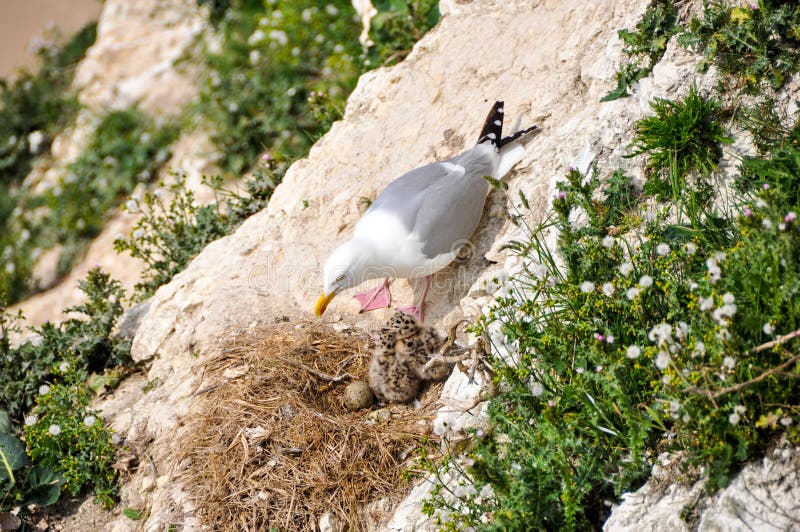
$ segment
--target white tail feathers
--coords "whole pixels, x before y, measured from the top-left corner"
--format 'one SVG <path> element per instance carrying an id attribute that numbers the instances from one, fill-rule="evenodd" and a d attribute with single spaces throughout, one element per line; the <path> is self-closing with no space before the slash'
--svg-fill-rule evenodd
<path id="1" fill-rule="evenodd" d="M 502 179 L 524 156 L 526 152 L 524 147 L 520 144 L 516 142 L 511 142 L 502 147 L 499 152 L 500 158 L 494 176 L 495 179 Z"/>

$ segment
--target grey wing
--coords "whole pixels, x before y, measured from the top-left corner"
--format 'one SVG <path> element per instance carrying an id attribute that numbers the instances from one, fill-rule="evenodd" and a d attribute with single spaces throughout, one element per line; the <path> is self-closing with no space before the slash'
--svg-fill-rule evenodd
<path id="1" fill-rule="evenodd" d="M 423 253 L 430 258 L 452 251 L 453 244 L 470 238 L 480 219 L 488 190 L 488 183 L 479 176 L 465 176 L 465 169 L 458 164 L 458 157 L 442 163 L 431 163 L 405 174 L 389 184 L 373 203 L 363 218 L 368 218 L 369 213 L 380 210 L 393 214 L 413 233 L 423 242 Z"/>

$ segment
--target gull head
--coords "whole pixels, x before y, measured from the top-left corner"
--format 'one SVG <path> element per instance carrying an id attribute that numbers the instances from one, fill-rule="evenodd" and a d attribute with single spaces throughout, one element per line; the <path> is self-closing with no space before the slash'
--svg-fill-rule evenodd
<path id="1" fill-rule="evenodd" d="M 323 276 L 324 282 L 323 292 L 315 306 L 315 314 L 320 317 L 325 311 L 329 303 L 339 291 L 359 285 L 364 281 L 375 277 L 375 275 L 369 276 L 369 267 L 372 255 L 370 247 L 363 242 L 351 240 L 336 248 L 325 263 Z"/>

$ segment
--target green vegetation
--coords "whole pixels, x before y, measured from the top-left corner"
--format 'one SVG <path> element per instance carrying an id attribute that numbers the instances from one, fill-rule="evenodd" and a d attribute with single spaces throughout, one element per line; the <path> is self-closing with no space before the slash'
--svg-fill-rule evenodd
<path id="1" fill-rule="evenodd" d="M 512 216 L 528 236 L 510 246 L 523 260 L 524 270 L 501 290 L 490 313 L 473 326 L 474 332 L 488 337 L 494 348 L 489 359 L 498 393 L 489 403 L 489 424 L 437 462 L 423 456 L 419 463 L 439 480 L 424 510 L 454 531 L 470 526 L 484 530 L 591 529 L 601 524 L 622 493 L 640 487 L 661 452 L 681 452 L 681 478 L 703 478 L 710 493 L 726 485 L 746 460 L 759 456 L 780 436 L 800 444 L 800 363 L 800 302 L 800 229 L 797 214 L 800 210 L 800 124 L 778 116 L 768 95 L 731 113 L 693 87 L 683 100 L 656 99 L 651 105 L 654 114 L 637 122 L 630 157 L 646 156 L 647 181 L 640 191 L 620 169 L 604 174 L 596 168 L 586 176 L 573 169 L 559 185 L 551 212 L 539 227 L 524 226 L 525 216 Z M 706 6 L 704 22 L 695 20 L 680 41 L 690 44 L 695 36 L 714 37 L 703 50 L 705 62 L 715 62 L 734 83 L 721 84 L 719 98 L 730 102 L 732 90 L 771 90 L 796 69 L 798 45 L 787 35 L 797 28 L 795 3 L 761 1 L 757 7 Z M 760 155 L 744 157 L 734 178 L 735 196 L 718 185 L 718 168 L 727 125 L 751 131 Z M 653 27 L 654 5 L 668 10 L 667 2 L 654 3 L 639 28 Z M 553 248 L 545 237 L 554 228 L 559 240 Z M 689 518 L 695 509 L 686 507 L 681 514 Z"/>
<path id="2" fill-rule="evenodd" d="M 617 87 L 604 96 L 601 101 L 612 101 L 629 95 L 628 90 L 631 85 L 650 74 L 653 68 L 664 55 L 669 38 L 678 31 L 677 20 L 677 9 L 671 0 L 653 0 L 646 10 L 634 32 L 626 29 L 620 30 L 618 34 L 623 43 L 623 51 L 630 61 L 616 73 Z"/>
<path id="3" fill-rule="evenodd" d="M 128 252 L 145 263 L 142 280 L 136 287 L 138 296 L 143 299 L 153 294 L 155 290 L 185 268 L 189 261 L 209 243 L 233 231 L 246 218 L 265 207 L 275 185 L 285 171 L 286 165 L 269 160 L 264 168 L 257 170 L 245 184 L 243 193 L 224 189 L 220 178 L 208 182 L 220 196 L 216 202 L 202 206 L 195 204 L 193 192 L 185 187 L 185 178 L 179 175 L 174 183 L 165 190 L 161 188 L 146 193 L 142 201 L 135 198 L 128 202 L 127 209 L 133 212 L 142 212 L 128 238 L 121 236 L 114 242 L 117 252 Z"/>
<path id="4" fill-rule="evenodd" d="M 781 0 L 761 0 L 732 7 L 721 2 L 712 2 L 705 5 L 703 19 L 693 18 L 687 33 L 681 36 L 681 42 L 702 52 L 705 56 L 700 68 L 704 70 L 711 64 L 717 65 L 722 72 L 731 77 L 733 88 L 742 88 L 746 93 L 754 94 L 765 88 L 779 89 L 791 74 L 798 72 L 800 61 L 797 51 L 800 46 L 800 8 L 797 2 Z"/>
<path id="5" fill-rule="evenodd" d="M 122 311 L 123 292 L 119 283 L 98 269 L 93 269 L 79 286 L 87 297 L 86 303 L 66 310 L 85 315 L 86 319 L 70 318 L 58 325 L 48 324 L 32 330 L 34 336 L 13 348 L 8 338 L 11 332 L 20 332 L 15 323 L 21 316 L 9 316 L 4 305 L 0 305 L 0 431 L 0 451 L 15 458 L 5 472 L 0 467 L 0 514 L 17 506 L 35 503 L 44 506 L 56 502 L 62 487 L 74 495 L 90 487 L 103 504 L 110 506 L 116 493 L 112 434 L 96 412 L 91 411 L 90 403 L 94 395 L 89 383 L 95 375 L 115 366 L 130 363 L 129 342 L 114 338 L 112 331 Z M 19 433 L 24 433 L 24 445 L 20 442 Z"/>

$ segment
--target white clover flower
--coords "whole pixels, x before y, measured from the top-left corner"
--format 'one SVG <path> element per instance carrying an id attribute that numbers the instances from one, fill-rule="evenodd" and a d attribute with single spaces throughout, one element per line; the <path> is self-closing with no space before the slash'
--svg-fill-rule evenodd
<path id="1" fill-rule="evenodd" d="M 638 297 L 640 293 L 639 289 L 635 287 L 630 287 L 626 292 L 626 298 L 632 301 Z"/>
<path id="2" fill-rule="evenodd" d="M 685 247 L 686 253 L 689 255 L 693 255 L 697 252 L 697 247 L 695 243 L 690 242 L 685 245 Z"/>
<path id="3" fill-rule="evenodd" d="M 669 254 L 670 252 L 670 247 L 667 243 L 662 243 L 657 245 L 656 249 L 656 253 L 661 256 L 665 256 Z"/>
<path id="4" fill-rule="evenodd" d="M 680 402 L 674 400 L 669 402 L 669 409 L 672 414 L 677 414 L 681 407 L 681 406 Z"/>
<path id="5" fill-rule="evenodd" d="M 129 211 L 134 212 L 138 210 L 138 204 L 135 200 L 131 199 L 125 203 L 125 208 Z"/>
<path id="6" fill-rule="evenodd" d="M 658 369 L 663 370 L 667 368 L 671 360 L 670 354 L 666 351 L 659 351 L 657 356 L 655 360 L 655 364 Z"/>
<path id="7" fill-rule="evenodd" d="M 688 423 L 691 419 L 691 417 L 688 413 L 684 413 L 681 419 L 683 423 Z"/>
<path id="8" fill-rule="evenodd" d="M 712 318 L 716 321 L 721 324 L 726 320 L 731 317 L 735 314 L 737 310 L 737 306 L 734 304 L 726 304 L 714 310 L 712 314 Z"/>
<path id="9" fill-rule="evenodd" d="M 612 296 L 614 293 L 614 286 L 611 282 L 607 282 L 602 285 L 601 289 L 603 294 L 608 297 Z"/>
<path id="10" fill-rule="evenodd" d="M 716 251 L 718 252 L 715 252 L 713 257 L 717 262 L 721 262 L 725 260 L 727 258 L 727 254 L 726 253 L 721 251 Z"/>
<path id="11" fill-rule="evenodd" d="M 344 50 L 344 46 L 340 44 L 337 43 L 334 47 L 333 50 L 335 53 L 342 53 Z"/>
<path id="12" fill-rule="evenodd" d="M 251 65 L 255 65 L 259 62 L 261 58 L 261 54 L 259 50 L 251 50 L 248 57 L 249 62 Z"/>
<path id="13" fill-rule="evenodd" d="M 275 10 L 274 12 L 273 10 L 272 16 L 274 19 L 279 20 L 283 19 L 283 15 L 281 11 L 279 10 Z"/>
<path id="14" fill-rule="evenodd" d="M 38 391 L 39 395 L 45 395 L 50 392 L 50 386 L 46 384 L 44 384 L 39 387 Z"/>
<path id="15" fill-rule="evenodd" d="M 597 373 L 598 373 L 602 372 L 604 368 L 603 367 L 602 365 L 597 365 L 595 369 Z"/>
<path id="16" fill-rule="evenodd" d="M 595 289 L 595 283 L 591 281 L 584 281 L 580 286 L 580 291 L 584 293 L 588 294 L 594 291 Z"/>
<path id="17" fill-rule="evenodd" d="M 304 22 L 310 22 L 313 14 L 312 9 L 307 8 L 302 11 L 301 16 L 301 17 Z"/>
<path id="18" fill-rule="evenodd" d="M 770 219 L 769 218 L 765 218 L 762 220 L 762 224 L 763 228 L 768 229 L 769 229 L 772 227 L 772 223 Z"/>
<path id="19" fill-rule="evenodd" d="M 735 413 L 733 413 L 729 416 L 728 420 L 731 425 L 736 425 L 740 422 L 740 418 L 739 414 Z"/>
<path id="20" fill-rule="evenodd" d="M 641 349 L 636 345 L 629 345 L 626 351 L 626 356 L 630 359 L 636 359 L 640 356 L 641 352 Z"/>
<path id="21" fill-rule="evenodd" d="M 227 107 L 229 112 L 234 113 L 236 113 L 237 112 L 239 108 L 237 103 L 235 102 L 230 102 Z"/>
<path id="22" fill-rule="evenodd" d="M 289 41 L 287 34 L 281 30 L 274 29 L 269 32 L 269 38 L 274 41 L 281 45 L 286 45 Z"/>
<path id="23" fill-rule="evenodd" d="M 68 362 L 66 361 L 64 361 L 60 363 L 58 367 L 59 369 L 62 373 L 66 372 L 69 368 L 70 366 Z"/>
<path id="24" fill-rule="evenodd" d="M 125 239 L 125 235 L 122 233 L 117 233 L 114 238 L 114 241 L 124 241 Z"/>
<path id="25" fill-rule="evenodd" d="M 792 425 L 793 424 L 793 420 L 790 416 L 786 416 L 781 418 L 780 422 L 784 427 L 788 427 Z"/>
<path id="26" fill-rule="evenodd" d="M 732 336 L 728 329 L 726 328 L 729 324 L 728 320 L 720 320 L 720 324 L 724 326 L 717 332 L 716 337 L 721 341 L 726 341 L 730 340 Z"/>
<path id="27" fill-rule="evenodd" d="M 626 277 L 632 272 L 634 268 L 632 263 L 630 262 L 626 262 L 622 264 L 621 264 L 619 268 L 620 273 L 624 276 Z"/>
<path id="28" fill-rule="evenodd" d="M 142 238 L 144 235 L 144 230 L 140 228 L 139 228 L 135 230 L 134 230 L 132 234 L 133 238 L 137 240 Z"/>
<path id="29" fill-rule="evenodd" d="M 781 231 L 785 231 L 786 229 L 786 224 L 782 222 L 778 224 L 778 229 Z"/>
<path id="30" fill-rule="evenodd" d="M 530 385 L 531 392 L 534 397 L 539 397 L 543 395 L 544 391 L 544 386 L 539 382 L 534 381 Z"/>
<path id="31" fill-rule="evenodd" d="M 757 198 L 755 202 L 755 206 L 762 209 L 767 207 L 768 205 L 766 201 L 762 198 Z"/>
<path id="32" fill-rule="evenodd" d="M 651 287 L 653 284 L 653 278 L 648 275 L 644 275 L 640 278 L 639 283 L 640 287 L 645 289 Z"/>
<path id="33" fill-rule="evenodd" d="M 722 299 L 723 303 L 728 304 L 733 304 L 735 301 L 735 296 L 728 292 L 726 292 L 722 297 Z"/>
<path id="34" fill-rule="evenodd" d="M 322 44 L 325 40 L 325 38 L 323 34 L 317 34 L 315 38 L 315 41 L 320 44 Z"/>
<path id="35" fill-rule="evenodd" d="M 687 323 L 683 321 L 679 321 L 676 325 L 675 330 L 675 335 L 679 340 L 684 341 L 688 337 L 689 327 Z"/>
<path id="36" fill-rule="evenodd" d="M 291 55 L 294 57 L 298 57 L 301 53 L 301 49 L 298 47 L 293 47 L 291 50 Z"/>
<path id="37" fill-rule="evenodd" d="M 769 322 L 768 322 L 763 325 L 763 332 L 768 335 L 772 336 L 774 333 L 774 326 Z"/>
<path id="38" fill-rule="evenodd" d="M 615 341 L 615 337 L 612 335 L 607 335 L 605 339 L 606 343 L 611 344 L 613 344 Z"/>
<path id="39" fill-rule="evenodd" d="M 601 243 L 603 247 L 607 248 L 611 248 L 614 246 L 615 242 L 615 238 L 611 235 L 607 235 L 602 239 Z"/>
<path id="40" fill-rule="evenodd" d="M 712 309 L 714 304 L 713 298 L 709 297 L 705 298 L 701 297 L 699 300 L 699 309 L 702 311 L 708 311 Z"/>
<path id="41" fill-rule="evenodd" d="M 584 373 L 584 369 L 583 367 L 579 367 L 575 369 L 575 370 L 577 374 L 582 374 Z"/>
<path id="42" fill-rule="evenodd" d="M 723 366 L 729 370 L 733 370 L 734 369 L 736 365 L 736 361 L 733 357 L 729 356 L 725 356 L 723 360 Z"/>
<path id="43" fill-rule="evenodd" d="M 48 429 L 49 434 L 56 436 L 60 434 L 61 432 L 61 428 L 60 426 L 52 423 Z"/>
<path id="44" fill-rule="evenodd" d="M 734 408 L 734 412 L 738 414 L 743 415 L 746 413 L 746 407 L 742 405 L 736 405 Z"/>
<path id="45" fill-rule="evenodd" d="M 85 426 L 89 427 L 93 426 L 96 421 L 96 417 L 93 415 L 89 415 L 85 417 L 84 416 L 83 422 Z"/>
<path id="46" fill-rule="evenodd" d="M 29 427 L 34 426 L 37 422 L 37 417 L 34 415 L 29 415 L 24 418 L 24 424 Z"/>
<path id="47" fill-rule="evenodd" d="M 338 9 L 332 4 L 327 4 L 325 8 L 326 12 L 330 15 L 335 17 L 338 13 Z"/>
<path id="48" fill-rule="evenodd" d="M 16 271 L 16 266 L 13 262 L 10 262 L 6 263 L 5 268 L 4 268 L 7 274 L 11 275 L 12 274 Z"/>

